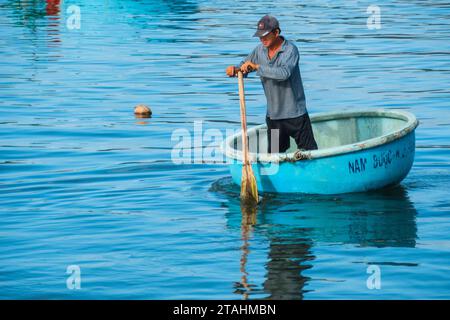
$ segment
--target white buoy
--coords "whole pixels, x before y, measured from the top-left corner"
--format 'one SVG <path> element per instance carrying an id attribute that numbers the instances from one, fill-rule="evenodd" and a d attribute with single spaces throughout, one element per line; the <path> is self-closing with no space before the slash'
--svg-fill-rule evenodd
<path id="1" fill-rule="evenodd" d="M 134 112 L 136 116 L 136 117 L 143 118 L 147 118 L 151 117 L 152 113 L 151 109 L 147 105 L 141 104 L 140 104 L 135 107 Z"/>

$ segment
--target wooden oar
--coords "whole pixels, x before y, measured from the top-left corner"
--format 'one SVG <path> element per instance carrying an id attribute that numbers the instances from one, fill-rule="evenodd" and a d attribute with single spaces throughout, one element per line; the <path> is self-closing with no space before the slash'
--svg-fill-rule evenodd
<path id="1" fill-rule="evenodd" d="M 243 162 L 241 184 L 241 191 L 240 196 L 242 202 L 251 204 L 255 204 L 259 201 L 257 188 L 256 181 L 251 165 L 249 157 L 249 153 L 247 135 L 246 114 L 246 110 L 244 88 L 243 73 L 239 69 L 238 74 L 239 91 L 240 103 L 240 109 L 242 132 L 242 144 Z"/>

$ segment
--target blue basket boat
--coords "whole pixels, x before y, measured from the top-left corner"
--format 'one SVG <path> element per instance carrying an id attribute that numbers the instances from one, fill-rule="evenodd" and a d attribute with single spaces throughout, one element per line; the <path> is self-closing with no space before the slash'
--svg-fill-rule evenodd
<path id="1" fill-rule="evenodd" d="M 418 125 L 416 117 L 407 111 L 382 110 L 362 110 L 346 112 L 319 113 L 310 116 L 315 137 L 319 149 L 312 151 L 298 151 L 295 142 L 291 138 L 291 147 L 284 153 L 267 153 L 267 129 L 265 125 L 259 125 L 248 130 L 249 146 L 249 153 L 259 192 L 326 194 L 334 194 L 369 191 L 400 183 L 408 174 L 413 164 L 415 151 L 415 130 Z M 241 132 L 228 138 L 222 146 L 222 150 L 227 157 L 233 181 L 240 185 L 242 168 Z"/>

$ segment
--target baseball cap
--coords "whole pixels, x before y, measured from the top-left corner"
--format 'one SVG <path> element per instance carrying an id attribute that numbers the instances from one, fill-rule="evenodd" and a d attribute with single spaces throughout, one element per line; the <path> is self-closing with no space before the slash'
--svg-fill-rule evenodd
<path id="1" fill-rule="evenodd" d="M 255 34 L 252 36 L 257 37 L 262 37 L 268 34 L 272 31 L 277 28 L 279 28 L 279 24 L 278 20 L 274 17 L 269 15 L 266 15 L 260 19 L 257 25 L 257 30 Z"/>

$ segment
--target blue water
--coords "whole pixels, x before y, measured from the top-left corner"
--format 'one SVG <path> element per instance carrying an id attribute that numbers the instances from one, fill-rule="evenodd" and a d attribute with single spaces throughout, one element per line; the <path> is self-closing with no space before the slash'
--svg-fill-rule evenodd
<path id="1" fill-rule="evenodd" d="M 0 299 L 125 299 L 345 299 L 450 299 L 450 20 L 449 1 L 384 1 L 380 4 L 382 29 L 368 30 L 366 9 L 373 1 L 278 1 L 276 8 L 271 1 L 197 0 L 132 0 L 65 1 L 58 7 L 44 1 L 0 1 Z M 175 164 L 171 158 L 173 146 L 172 133 L 179 128 L 193 132 L 195 121 L 202 121 L 203 129 L 239 129 L 239 102 L 236 79 L 224 77 L 225 66 L 237 63 L 258 43 L 252 36 L 255 24 L 268 10 L 279 18 L 283 35 L 297 43 L 301 53 L 301 69 L 310 113 L 368 108 L 388 108 L 408 110 L 418 117 L 416 160 L 410 173 L 400 186 L 377 192 L 339 196 L 266 195 L 256 213 L 240 211 L 238 186 L 233 185 L 226 165 L 209 163 Z M 248 118 L 250 125 L 264 123 L 265 99 L 259 80 L 252 75 L 246 81 Z M 79 5 L 81 22 L 79 30 L 67 27 L 69 5 Z M 153 118 L 134 118 L 133 107 L 142 102 L 153 108 Z M 380 289 L 369 289 L 367 272 L 373 265 L 380 270 Z M 74 287 L 67 267 L 75 265 L 80 269 L 80 288 Z M 205 147 L 191 145 L 193 153 Z"/>

